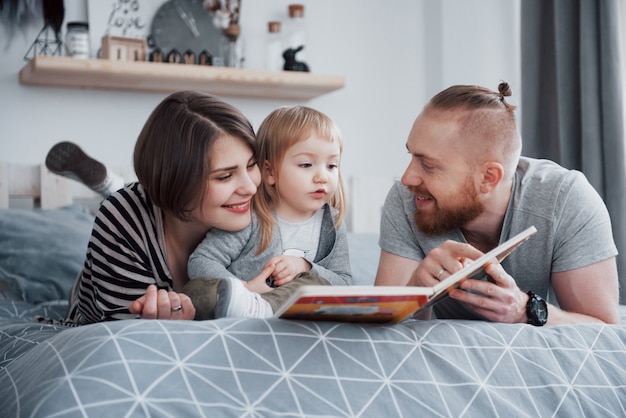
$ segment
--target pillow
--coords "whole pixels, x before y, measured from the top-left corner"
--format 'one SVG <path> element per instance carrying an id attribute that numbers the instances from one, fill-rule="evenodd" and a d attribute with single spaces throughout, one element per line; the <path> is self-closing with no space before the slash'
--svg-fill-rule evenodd
<path id="1" fill-rule="evenodd" d="M 348 233 L 347 237 L 353 281 L 353 285 L 373 285 L 376 276 L 380 255 L 380 249 L 378 245 L 378 241 L 379 235 L 372 233 Z"/>
<path id="2" fill-rule="evenodd" d="M 68 298 L 72 286 L 83 265 L 87 246 L 91 232 L 94 216 L 84 205 L 72 205 L 56 209 L 0 209 L 0 282 L 27 302 L 35 303 Z"/>

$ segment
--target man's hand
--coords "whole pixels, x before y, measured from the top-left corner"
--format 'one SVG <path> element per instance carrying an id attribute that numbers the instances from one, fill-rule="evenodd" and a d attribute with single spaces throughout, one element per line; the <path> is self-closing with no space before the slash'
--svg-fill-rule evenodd
<path id="1" fill-rule="evenodd" d="M 450 240 L 447 240 L 439 246 L 433 249 L 419 264 L 413 272 L 409 281 L 408 285 L 431 287 L 461 269 L 468 261 L 476 259 L 483 255 L 482 252 L 468 244 Z"/>
<path id="2" fill-rule="evenodd" d="M 513 323 L 526 321 L 526 310 L 527 294 L 519 289 L 514 279 L 506 273 L 499 263 L 494 259 L 492 263 L 486 264 L 485 271 L 494 281 L 466 279 L 461 282 L 460 289 L 455 289 L 450 292 L 451 297 L 465 304 L 467 308 L 486 319 L 497 322 Z M 480 257 L 484 254 L 469 244 L 448 240 L 433 250 L 422 260 L 414 271 L 409 282 L 410 285 L 431 287 L 463 268 L 467 263 Z M 478 293 L 471 293 L 463 290 L 471 290 Z"/>
<path id="3" fill-rule="evenodd" d="M 129 311 L 135 314 L 139 314 L 142 319 L 154 319 L 193 320 L 195 315 L 195 308 L 189 297 L 185 294 L 172 291 L 167 291 L 163 289 L 157 290 L 156 285 L 149 285 L 145 294 L 133 302 L 129 307 Z"/>
<path id="4" fill-rule="evenodd" d="M 486 319 L 494 322 L 513 323 L 526 322 L 526 304 L 528 300 L 528 295 L 519 289 L 515 281 L 502 267 L 494 258 L 493 262 L 487 264 L 484 271 L 492 278 L 493 282 L 485 280 L 466 279 L 461 284 L 459 289 L 455 289 L 450 292 L 451 297 L 463 303 L 470 309 Z M 464 290 L 470 290 L 479 294 L 468 292 Z"/>

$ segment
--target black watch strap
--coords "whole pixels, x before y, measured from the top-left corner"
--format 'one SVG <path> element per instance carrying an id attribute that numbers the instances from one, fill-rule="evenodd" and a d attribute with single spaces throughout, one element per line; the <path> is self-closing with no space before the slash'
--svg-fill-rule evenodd
<path id="1" fill-rule="evenodd" d="M 542 326 L 546 324 L 548 317 L 548 309 L 546 301 L 542 298 L 531 291 L 527 291 L 529 298 L 526 307 L 526 312 L 528 320 L 527 323 L 536 326 Z"/>

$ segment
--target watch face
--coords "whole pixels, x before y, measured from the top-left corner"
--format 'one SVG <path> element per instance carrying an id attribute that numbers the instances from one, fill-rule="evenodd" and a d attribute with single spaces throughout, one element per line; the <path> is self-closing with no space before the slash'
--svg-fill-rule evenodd
<path id="1" fill-rule="evenodd" d="M 527 314 L 529 319 L 529 323 L 533 325 L 537 325 L 542 326 L 547 322 L 548 315 L 547 304 L 542 298 L 534 294 L 529 294 L 529 302 L 527 308 Z"/>
<path id="2" fill-rule="evenodd" d="M 545 302 L 542 300 L 543 301 L 538 301 L 538 302 L 535 306 L 535 315 L 538 321 L 544 323 L 547 319 L 547 310 L 545 306 Z"/>
<path id="3" fill-rule="evenodd" d="M 219 43 L 221 32 L 213 25 L 210 12 L 203 7 L 203 0 L 167 0 L 158 10 L 154 16 L 151 27 L 151 35 L 153 44 L 166 54 L 175 49 L 181 54 L 189 50 L 193 51 L 197 57 L 202 51 L 207 51 L 213 55 L 219 55 Z"/>

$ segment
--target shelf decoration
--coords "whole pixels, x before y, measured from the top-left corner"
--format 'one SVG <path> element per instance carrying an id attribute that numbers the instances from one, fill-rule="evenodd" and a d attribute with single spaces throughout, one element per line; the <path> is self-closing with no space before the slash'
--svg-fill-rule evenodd
<path id="1" fill-rule="evenodd" d="M 241 28 L 239 22 L 241 10 L 241 0 L 204 0 L 204 8 L 211 14 L 213 24 L 217 29 L 221 30 L 220 49 L 220 55 L 223 60 L 223 64 L 227 67 L 238 68 L 243 68 L 243 64 L 245 59 L 241 37 Z"/>
<path id="2" fill-rule="evenodd" d="M 102 37 L 102 58 L 118 61 L 145 61 L 146 59 L 147 42 L 145 38 L 132 38 L 126 37 L 106 35 Z"/>
<path id="3" fill-rule="evenodd" d="M 141 60 L 145 61 L 147 53 L 147 42 L 145 35 L 145 31 L 146 25 L 141 16 L 140 4 L 140 0 L 113 0 L 111 6 L 106 25 L 102 33 L 98 25 L 94 25 L 94 31 L 93 36 L 101 41 L 95 54 L 96 57 L 114 60 L 133 61 Z M 94 5 L 92 1 L 88 6 L 90 12 Z"/>
<path id="4" fill-rule="evenodd" d="M 60 34 L 65 14 L 65 10 L 63 0 L 47 0 L 42 2 L 44 22 L 44 26 L 38 34 L 36 38 L 27 51 L 24 57 L 25 61 L 30 61 L 34 57 L 39 55 L 56 56 L 61 56 L 65 55 L 65 45 L 61 39 Z"/>
<path id="5" fill-rule="evenodd" d="M 25 0 L 0 0 L 0 26 L 6 27 L 5 47 L 8 47 L 18 29 L 22 30 L 34 23 L 38 23 L 42 17 L 42 11 L 41 2 L 37 2 Z"/>
<path id="6" fill-rule="evenodd" d="M 143 21 L 140 15 L 140 4 L 139 0 L 114 0 L 111 10 L 104 35 L 120 35 L 123 37 L 140 37 L 146 25 Z"/>

